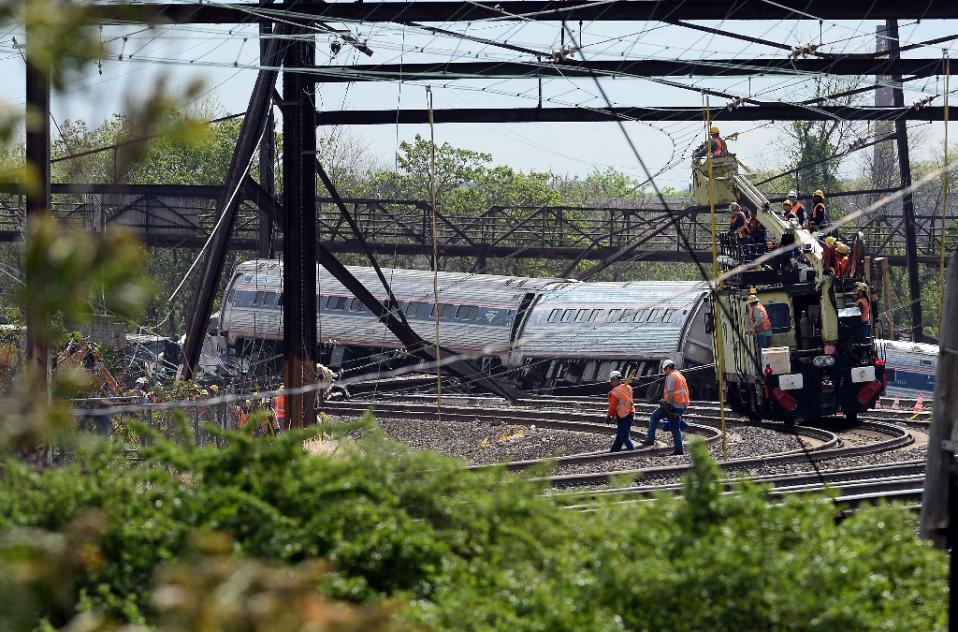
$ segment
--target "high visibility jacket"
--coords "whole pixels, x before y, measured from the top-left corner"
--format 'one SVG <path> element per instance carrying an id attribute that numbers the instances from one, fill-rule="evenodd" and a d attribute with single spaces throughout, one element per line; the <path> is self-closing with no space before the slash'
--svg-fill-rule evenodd
<path id="1" fill-rule="evenodd" d="M 631 386 L 624 384 L 620 384 L 611 390 L 608 395 L 609 405 L 607 415 L 619 418 L 625 417 L 634 412 L 633 399 L 633 392 Z"/>
<path id="2" fill-rule="evenodd" d="M 822 258 L 822 264 L 824 269 L 834 268 L 836 258 L 836 254 L 834 246 L 830 246 L 824 243 L 823 247 Z"/>
<path id="3" fill-rule="evenodd" d="M 676 406 L 687 407 L 690 402 L 690 398 L 688 386 L 686 379 L 678 370 L 674 370 L 666 377 L 663 398 L 666 401 Z"/>
<path id="4" fill-rule="evenodd" d="M 726 149 L 724 141 L 718 136 L 714 136 L 712 139 L 712 156 L 720 156 L 725 154 Z"/>
<path id="5" fill-rule="evenodd" d="M 274 405 L 274 409 L 275 415 L 277 419 L 285 419 L 285 395 L 278 395 L 273 399 Z"/>
<path id="6" fill-rule="evenodd" d="M 730 232 L 739 229 L 747 224 L 747 218 L 744 212 L 740 210 L 732 215 L 730 226 Z"/>
<path id="7" fill-rule="evenodd" d="M 757 302 L 750 310 L 749 315 L 752 328 L 761 331 L 771 330 L 771 324 L 764 306 Z"/>
<path id="8" fill-rule="evenodd" d="M 818 203 L 813 206 L 811 217 L 811 222 L 819 226 L 823 226 L 828 224 L 828 215 L 826 207 L 823 203 Z"/>
<path id="9" fill-rule="evenodd" d="M 799 222 L 800 225 L 804 226 L 805 222 L 805 210 L 802 204 L 796 200 L 793 204 L 791 208 L 791 212 L 794 213 Z"/>
<path id="10" fill-rule="evenodd" d="M 787 223 L 790 219 L 794 218 L 797 221 L 799 221 L 799 217 L 795 214 L 793 210 L 788 210 L 790 211 L 783 211 L 783 218 Z"/>
<path id="11" fill-rule="evenodd" d="M 838 278 L 844 278 L 848 275 L 849 260 L 847 255 L 838 255 L 834 266 L 835 276 Z"/>
<path id="12" fill-rule="evenodd" d="M 870 323 L 870 301 L 865 297 L 859 297 L 857 301 L 857 305 L 859 306 L 861 313 L 861 323 Z"/>

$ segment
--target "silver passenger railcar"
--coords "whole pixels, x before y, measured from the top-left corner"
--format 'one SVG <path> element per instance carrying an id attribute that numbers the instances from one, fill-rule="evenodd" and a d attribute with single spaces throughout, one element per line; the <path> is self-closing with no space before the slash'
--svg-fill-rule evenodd
<path id="1" fill-rule="evenodd" d="M 517 327 L 525 311 L 542 290 L 563 282 L 551 279 L 441 272 L 438 276 L 438 305 L 440 325 L 440 344 L 453 351 L 482 358 L 487 369 L 508 356 Z M 223 345 L 243 355 L 248 355 L 263 347 L 263 342 L 282 340 L 282 263 L 274 260 L 254 260 L 237 265 L 227 288 L 221 311 L 220 336 Z M 318 317 L 317 328 L 321 357 L 335 368 L 350 368 L 370 357 L 370 350 L 398 350 L 403 346 L 371 312 L 325 269 L 318 267 Z M 415 332 L 431 344 L 435 342 L 435 308 L 437 303 L 432 272 L 400 269 L 382 269 L 401 308 Z M 386 302 L 386 292 L 372 267 L 347 266 L 350 272 L 380 300 Z M 385 361 L 384 368 L 394 359 L 406 359 L 403 353 L 381 355 L 374 364 Z"/>
<path id="2" fill-rule="evenodd" d="M 578 392 L 604 389 L 610 371 L 614 369 L 627 373 L 633 371 L 638 378 L 634 384 L 653 398 L 655 389 L 646 388 L 657 382 L 648 378 L 658 374 L 661 360 L 672 359 L 679 368 L 690 369 L 700 366 L 706 368 L 697 375 L 689 374 L 690 384 L 700 397 L 714 380 L 710 367 L 712 360 L 711 335 L 706 329 L 708 285 L 698 282 L 644 282 L 604 282 L 569 284 L 543 292 L 521 326 L 509 364 L 519 368 L 523 384 L 531 388 L 539 384 L 551 392 Z"/>

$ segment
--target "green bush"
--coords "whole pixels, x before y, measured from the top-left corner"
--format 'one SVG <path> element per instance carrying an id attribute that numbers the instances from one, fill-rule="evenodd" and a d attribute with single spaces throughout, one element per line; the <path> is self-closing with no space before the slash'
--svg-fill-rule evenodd
<path id="1" fill-rule="evenodd" d="M 306 455 L 300 434 L 267 439 L 232 433 L 225 449 L 182 447 L 156 439 L 141 463 L 130 463 L 107 451 L 86 455 L 76 463 L 38 473 L 11 459 L 0 473 L 0 558 L 0 628 L 23 629 L 23 620 L 63 626 L 76 611 L 93 611 L 120 621 L 161 624 L 150 589 L 161 568 L 183 568 L 195 533 L 221 533 L 229 537 L 233 558 L 256 558 L 292 569 L 321 557 L 330 564 L 321 586 L 327 597 L 371 604 L 389 598 L 407 621 L 439 630 L 933 630 L 945 628 L 946 557 L 914 538 L 914 517 L 904 509 L 890 506 L 864 511 L 837 525 L 832 504 L 820 499 L 773 505 L 762 488 L 744 484 L 736 495 L 720 494 L 716 466 L 699 450 L 682 499 L 664 498 L 634 505 L 606 504 L 591 512 L 576 512 L 543 495 L 540 486 L 500 470 L 465 472 L 460 462 L 430 453 L 412 453 L 378 436 L 332 455 Z M 92 561 L 60 575 L 62 599 L 25 598 L 21 573 L 23 528 L 68 535 L 92 508 L 101 518 L 97 554 L 79 558 Z"/>

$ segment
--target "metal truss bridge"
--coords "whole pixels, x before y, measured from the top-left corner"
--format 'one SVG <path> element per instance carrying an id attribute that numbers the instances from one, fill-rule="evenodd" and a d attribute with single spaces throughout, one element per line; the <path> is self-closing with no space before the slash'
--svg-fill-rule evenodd
<path id="1" fill-rule="evenodd" d="M 569 276 L 579 261 L 609 263 L 615 260 L 652 261 L 691 261 L 693 256 L 710 259 L 709 208 L 687 206 L 689 200 L 671 199 L 669 211 L 652 202 L 629 208 L 556 206 L 494 206 L 455 213 L 438 208 L 436 238 L 439 256 L 474 258 L 476 269 L 484 269 L 488 258 L 533 258 L 562 261 L 555 273 Z M 216 204 L 223 190 L 218 186 L 153 185 L 53 184 L 53 212 L 62 222 L 97 232 L 109 225 L 122 225 L 136 232 L 149 247 L 198 248 L 205 244 L 217 220 Z M 383 254 L 432 256 L 432 210 L 427 200 L 349 199 L 345 201 L 370 250 Z M 892 265 L 904 265 L 906 248 L 900 204 L 893 204 L 869 215 L 842 233 L 860 230 L 866 235 L 873 256 L 886 256 Z M 333 252 L 361 253 L 361 245 L 332 199 L 317 199 L 318 238 Z M 230 248 L 255 252 L 259 250 L 259 223 L 264 214 L 275 214 L 275 202 L 259 204 L 256 190 L 249 188 L 231 237 Z M 922 263 L 937 263 L 940 249 L 939 200 L 931 197 L 926 201 L 926 210 L 916 214 L 917 255 Z M 0 241 L 20 241 L 25 215 L 25 198 L 8 188 L 0 196 Z M 833 207 L 851 211 L 867 207 L 886 190 L 843 193 Z M 675 218 L 692 246 L 692 253 L 685 248 L 671 219 Z M 958 237 L 953 230 L 946 240 L 946 248 L 953 251 L 958 243 Z M 727 220 L 723 214 L 719 219 L 722 228 Z"/>

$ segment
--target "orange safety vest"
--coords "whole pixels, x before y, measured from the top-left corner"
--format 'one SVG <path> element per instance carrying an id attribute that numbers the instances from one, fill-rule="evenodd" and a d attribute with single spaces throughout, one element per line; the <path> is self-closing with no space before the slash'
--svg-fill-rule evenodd
<path id="1" fill-rule="evenodd" d="M 730 229 L 736 229 L 746 225 L 747 223 L 747 217 L 743 211 L 739 210 L 734 213 L 731 218 L 730 223 Z"/>
<path id="2" fill-rule="evenodd" d="M 860 309 L 861 313 L 861 323 L 870 323 L 870 301 L 865 297 L 858 297 L 857 303 Z"/>
<path id="3" fill-rule="evenodd" d="M 822 264 L 825 269 L 829 269 L 834 267 L 835 263 L 836 254 L 834 246 L 830 246 L 826 244 L 823 247 L 822 260 Z"/>
<path id="4" fill-rule="evenodd" d="M 824 203 L 818 203 L 814 205 L 811 216 L 811 222 L 819 226 L 827 225 L 827 210 Z"/>
<path id="5" fill-rule="evenodd" d="M 764 306 L 758 303 L 749 310 L 750 324 L 754 327 L 757 321 L 754 314 L 757 309 L 760 312 L 763 318 L 758 329 L 763 331 L 771 329 L 771 324 Z"/>
<path id="6" fill-rule="evenodd" d="M 712 156 L 722 156 L 725 152 L 725 145 L 723 140 L 718 136 L 714 136 L 712 139 Z"/>
<path id="7" fill-rule="evenodd" d="M 837 255 L 837 259 L 834 266 L 835 274 L 837 278 L 844 278 L 847 276 L 849 264 L 849 260 L 847 255 Z"/>
<path id="8" fill-rule="evenodd" d="M 608 415 L 623 418 L 634 412 L 632 388 L 625 384 L 620 384 L 608 392 L 608 398 L 609 402 Z"/>
<path id="9" fill-rule="evenodd" d="M 800 202 L 796 201 L 791 208 L 791 212 L 795 214 L 800 223 L 803 224 L 805 219 L 804 214 L 805 210 L 803 206 Z"/>
<path id="10" fill-rule="evenodd" d="M 274 407 L 275 415 L 277 419 L 285 419 L 285 395 L 277 395 L 274 399 Z"/>
<path id="11" fill-rule="evenodd" d="M 685 377 L 677 370 L 673 370 L 671 374 L 666 377 L 663 399 L 676 406 L 681 406 L 686 407 L 690 404 L 689 388 Z"/>

